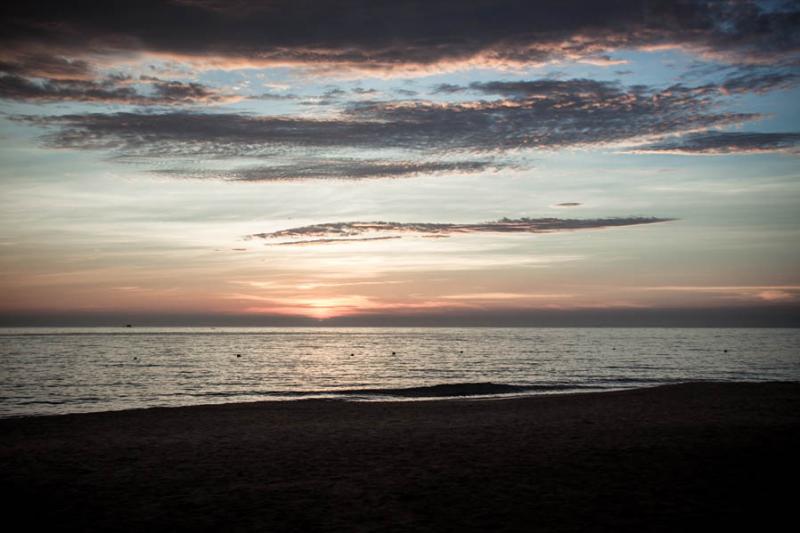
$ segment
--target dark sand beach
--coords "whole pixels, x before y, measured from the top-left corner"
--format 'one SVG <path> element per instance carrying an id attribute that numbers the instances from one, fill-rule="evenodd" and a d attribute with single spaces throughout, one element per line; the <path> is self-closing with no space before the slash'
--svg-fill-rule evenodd
<path id="1" fill-rule="evenodd" d="M 19 519 L 26 530 L 43 525 L 51 530 L 123 531 L 719 531 L 749 527 L 763 531 L 777 530 L 782 519 L 796 520 L 796 498 L 800 469 L 800 383 L 736 384 L 705 383 L 625 391 L 489 400 L 352 403 L 320 400 L 234 404 L 1 420 L 0 425 L 4 522 Z"/>

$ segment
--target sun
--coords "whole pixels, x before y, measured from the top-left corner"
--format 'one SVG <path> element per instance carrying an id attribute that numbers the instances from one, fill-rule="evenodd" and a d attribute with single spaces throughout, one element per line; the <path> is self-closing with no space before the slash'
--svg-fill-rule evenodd
<path id="1" fill-rule="evenodd" d="M 272 306 L 249 307 L 244 311 L 268 314 L 278 314 L 298 316 L 303 316 L 320 320 L 324 320 L 337 317 L 356 313 L 369 307 L 369 303 L 362 296 L 345 296 L 341 297 L 323 297 L 285 298 L 278 301 L 272 300 L 278 305 Z"/>

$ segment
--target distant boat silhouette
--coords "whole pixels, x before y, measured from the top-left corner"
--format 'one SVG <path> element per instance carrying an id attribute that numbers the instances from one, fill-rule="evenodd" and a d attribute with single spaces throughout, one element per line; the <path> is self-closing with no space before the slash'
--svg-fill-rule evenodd
<path id="1" fill-rule="evenodd" d="M 125 328 L 126 326 L 126 328 L 130 328 L 133 326 L 130 324 L 126 324 Z"/>

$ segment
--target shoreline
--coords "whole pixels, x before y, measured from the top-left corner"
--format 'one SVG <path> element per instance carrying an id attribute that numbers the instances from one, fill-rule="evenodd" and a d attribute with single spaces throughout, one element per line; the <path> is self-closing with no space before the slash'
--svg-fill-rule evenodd
<path id="1" fill-rule="evenodd" d="M 420 403 L 500 401 L 527 399 L 545 397 L 567 397 L 575 395 L 600 394 L 604 395 L 614 393 L 667 388 L 679 386 L 711 385 L 715 384 L 772 385 L 800 384 L 800 381 L 688 381 L 682 382 L 658 383 L 628 387 L 559 386 L 517 385 L 498 384 L 490 382 L 447 384 L 408 388 L 347 390 L 334 392 L 318 391 L 288 393 L 284 396 L 275 392 L 275 398 L 240 401 L 216 402 L 180 405 L 160 405 L 59 413 L 27 414 L 0 416 L 0 421 L 48 418 L 53 417 L 96 415 L 118 413 L 176 409 L 209 408 L 228 406 L 279 405 L 300 402 L 337 402 L 361 404 L 387 404 Z M 426 396 L 422 391 L 429 389 L 444 389 L 452 386 L 467 389 L 475 386 L 479 387 L 488 386 L 500 388 L 521 389 L 517 391 L 489 393 L 485 394 L 470 392 L 463 394 Z"/>
<path id="2" fill-rule="evenodd" d="M 478 398 L 361 402 L 330 400 L 260 401 L 0 419 L 0 460 L 10 514 L 30 525 L 68 530 L 268 531 L 684 531 L 776 525 L 793 515 L 793 486 L 800 474 L 800 382 L 704 382 L 600 392 L 545 394 L 511 398 Z"/>
<path id="3" fill-rule="evenodd" d="M 497 400 L 508 400 L 546 396 L 564 396 L 595 393 L 600 394 L 623 391 L 655 388 L 696 382 L 663 383 L 631 387 L 620 387 L 566 386 L 510 385 L 485 382 L 481 383 L 464 383 L 452 384 L 456 387 L 489 386 L 500 388 L 523 389 L 518 391 L 490 393 L 471 393 L 448 395 L 434 395 L 428 396 L 416 391 L 443 388 L 452 386 L 447 384 L 419 387 L 333 391 L 307 391 L 280 393 L 274 393 L 274 398 L 240 401 L 218 402 L 178 405 L 159 405 L 58 413 L 0 415 L 0 421 L 33 418 L 85 415 L 166 409 L 201 408 L 221 406 L 264 404 L 289 404 L 297 402 L 311 402 L 380 403 L 402 403 Z M 777 381 L 768 383 L 793 383 Z"/>

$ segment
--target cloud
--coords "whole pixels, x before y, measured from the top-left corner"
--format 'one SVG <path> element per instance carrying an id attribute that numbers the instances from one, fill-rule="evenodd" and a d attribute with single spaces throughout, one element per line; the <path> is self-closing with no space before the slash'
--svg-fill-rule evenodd
<path id="1" fill-rule="evenodd" d="M 229 181 L 280 181 L 318 179 L 346 179 L 351 180 L 381 178 L 398 178 L 447 173 L 452 174 L 468 174 L 489 171 L 495 171 L 502 165 L 489 161 L 438 161 L 418 162 L 398 160 L 328 159 L 304 160 L 295 158 L 284 164 L 275 164 L 267 166 L 256 166 L 224 170 L 188 169 L 183 168 L 154 170 L 155 174 L 192 179 L 219 179 Z"/>
<path id="2" fill-rule="evenodd" d="M 493 293 L 470 293 L 439 296 L 439 298 L 449 300 L 449 299 L 458 300 L 495 300 L 538 299 L 554 299 L 573 298 L 574 294 L 554 293 L 516 293 L 497 292 Z"/>
<path id="3" fill-rule="evenodd" d="M 647 291 L 681 292 L 690 293 L 707 293 L 718 294 L 739 299 L 757 300 L 767 302 L 780 302 L 795 301 L 800 299 L 800 285 L 745 285 L 735 286 L 664 286 L 642 287 L 641 289 Z"/>
<path id="4" fill-rule="evenodd" d="M 722 154 L 780 152 L 796 154 L 800 153 L 800 133 L 768 133 L 746 132 L 710 132 L 690 135 L 683 138 L 666 140 L 638 147 L 631 152 L 638 153 L 656 153 L 692 155 L 718 155 Z"/>
<path id="5" fill-rule="evenodd" d="M 110 150 L 115 157 L 160 158 L 167 156 L 218 158 L 255 157 L 293 150 L 326 149 L 402 149 L 440 156 L 452 152 L 484 153 L 517 149 L 552 149 L 638 142 L 642 139 L 719 127 L 756 119 L 761 115 L 719 111 L 718 91 L 705 86 L 689 87 L 678 85 L 660 89 L 638 85 L 626 87 L 617 83 L 576 79 L 572 80 L 538 80 L 523 82 L 491 82 L 472 85 L 473 89 L 500 96 L 495 99 L 443 104 L 423 101 L 379 101 L 353 102 L 338 114 L 322 119 L 303 116 L 261 116 L 231 113 L 202 113 L 198 112 L 85 114 L 19 118 L 32 123 L 56 129 L 46 137 L 47 145 L 60 148 Z"/>
<path id="6" fill-rule="evenodd" d="M 463 90 L 470 90 L 492 95 L 498 95 L 519 100 L 531 100 L 550 99 L 561 100 L 565 99 L 582 101 L 618 97 L 622 93 L 630 94 L 654 92 L 643 86 L 636 86 L 626 89 L 616 82 L 600 81 L 591 79 L 580 78 L 564 80 L 550 79 L 507 81 L 473 82 L 467 87 L 459 88 Z M 675 90 L 680 92 L 693 91 L 695 95 L 701 95 L 705 90 L 691 89 L 681 86 L 674 86 L 669 89 L 670 93 Z M 456 86 L 449 86 L 447 92 L 457 92 Z"/>
<path id="7" fill-rule="evenodd" d="M 465 3 L 459 0 L 376 2 L 372 0 L 343 0 L 247 2 L 141 0 L 133 3 L 62 2 L 36 0 L 5 4 L 1 10 L 5 28 L 0 39 L 1 61 L 22 63 L 26 57 L 62 57 L 70 61 L 94 57 L 146 54 L 216 66 L 295 65 L 314 67 L 395 70 L 441 68 L 450 65 L 524 65 L 565 59 L 607 64 L 617 64 L 608 54 L 618 49 L 646 49 L 674 47 L 733 62 L 768 63 L 787 57 L 796 59 L 800 44 L 797 4 L 743 0 L 729 2 L 620 0 L 605 3 L 591 0 L 562 0 L 551 2 L 520 2 L 513 0 L 479 0 Z"/>
<path id="8" fill-rule="evenodd" d="M 455 84 L 447 83 L 441 83 L 434 86 L 432 92 L 435 94 L 454 94 L 461 93 L 466 91 L 466 87 Z"/>
<path id="9" fill-rule="evenodd" d="M 467 224 L 445 223 L 408 223 L 375 221 L 377 222 L 348 222 L 326 223 L 292 228 L 271 232 L 248 235 L 246 239 L 286 239 L 279 244 L 307 244 L 333 242 L 358 241 L 376 237 L 371 236 L 398 238 L 410 234 L 422 236 L 448 236 L 481 233 L 546 233 L 651 224 L 670 221 L 675 219 L 648 217 L 629 217 L 623 218 L 588 219 L 529 218 L 511 219 L 505 218 L 491 222 Z"/>
<path id="10" fill-rule="evenodd" d="M 299 98 L 297 95 L 293 94 L 286 93 L 286 94 L 270 92 L 265 92 L 258 95 L 248 97 L 249 99 L 258 100 L 271 100 L 276 101 L 295 100 Z"/>
<path id="11" fill-rule="evenodd" d="M 101 81 L 96 81 L 77 79 L 57 79 L 35 80 L 12 74 L 0 75 L 0 99 L 39 102 L 54 102 L 77 101 L 89 103 L 143 105 L 217 104 L 231 102 L 242 98 L 236 95 L 227 94 L 199 83 L 163 80 L 150 77 L 142 77 L 137 80 L 121 77 L 109 77 Z M 150 89 L 148 92 L 142 92 L 131 86 L 132 83 L 139 83 Z"/>
<path id="12" fill-rule="evenodd" d="M 381 237 L 351 238 L 338 238 L 316 239 L 296 241 L 287 241 L 275 243 L 269 243 L 272 245 L 277 245 L 284 246 L 288 245 L 297 246 L 315 245 L 326 244 L 333 244 L 343 242 L 352 242 L 375 241 L 397 239 L 402 238 L 399 236 L 385 236 Z"/>
<path id="13" fill-rule="evenodd" d="M 794 301 L 798 296 L 793 292 L 777 290 L 766 290 L 758 293 L 758 297 L 764 301 L 773 302 Z"/>
<path id="14" fill-rule="evenodd" d="M 347 95 L 347 91 L 337 87 L 335 87 L 327 90 L 320 96 L 308 99 L 302 103 L 305 105 L 313 105 L 328 106 L 341 103 L 343 98 Z"/>
<path id="15" fill-rule="evenodd" d="M 774 90 L 780 90 L 792 88 L 800 83 L 800 75 L 796 72 L 787 70 L 765 71 L 758 69 L 747 68 L 738 73 L 727 77 L 719 87 L 723 92 L 731 94 L 750 93 L 764 93 Z"/>
<path id="16" fill-rule="evenodd" d="M 519 100 L 559 97 L 575 97 L 581 95 L 593 95 L 599 98 L 604 96 L 615 97 L 620 88 L 617 83 L 590 79 L 540 79 L 534 80 L 475 82 L 465 86 L 449 84 L 440 84 L 434 88 L 434 93 L 454 94 L 468 92 L 476 92 L 485 94 L 498 95 Z M 749 93 L 764 93 L 775 90 L 792 88 L 800 82 L 800 74 L 789 68 L 777 67 L 773 70 L 760 66 L 739 66 L 720 83 L 709 83 L 696 87 L 691 87 L 681 84 L 676 84 L 664 90 L 663 94 L 688 94 L 708 96 Z M 644 86 L 631 86 L 632 91 L 638 88 L 647 90 Z"/>
<path id="17" fill-rule="evenodd" d="M 40 53 L 28 53 L 22 52 L 5 59 L 0 59 L 0 73 L 13 76 L 41 78 L 56 80 L 92 80 L 95 76 L 94 69 L 88 61 L 81 59 L 72 59 Z"/>

